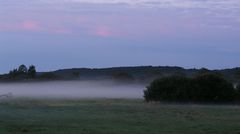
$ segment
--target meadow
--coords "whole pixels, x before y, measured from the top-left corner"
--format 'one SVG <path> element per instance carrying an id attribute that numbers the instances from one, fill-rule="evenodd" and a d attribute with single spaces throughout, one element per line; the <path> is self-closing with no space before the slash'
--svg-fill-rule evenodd
<path id="1" fill-rule="evenodd" d="M 8 99 L 0 99 L 0 133 L 3 134 L 78 134 L 240 134 L 240 106 L 234 105 L 213 105 L 191 104 L 174 104 L 152 103 L 146 103 L 141 99 L 46 99 L 14 98 Z"/>

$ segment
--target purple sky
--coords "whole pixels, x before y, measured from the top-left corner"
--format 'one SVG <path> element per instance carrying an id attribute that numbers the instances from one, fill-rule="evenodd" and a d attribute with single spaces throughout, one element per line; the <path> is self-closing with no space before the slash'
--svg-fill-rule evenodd
<path id="1" fill-rule="evenodd" d="M 61 68 L 88 67 L 101 67 L 124 66 L 147 65 L 174 65 L 189 68 L 197 67 L 195 68 L 206 67 L 211 69 L 228 68 L 240 66 L 240 0 L 90 0 L 0 0 L 0 73 L 7 72 L 20 64 L 24 64 L 28 65 L 32 64 L 36 65 L 38 70 L 42 71 L 53 70 Z"/>

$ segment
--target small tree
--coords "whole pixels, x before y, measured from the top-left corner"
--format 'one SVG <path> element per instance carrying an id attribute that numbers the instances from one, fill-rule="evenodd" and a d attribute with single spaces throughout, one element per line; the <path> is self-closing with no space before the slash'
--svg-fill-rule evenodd
<path id="1" fill-rule="evenodd" d="M 31 78 L 35 78 L 36 76 L 36 69 L 34 65 L 31 65 L 28 70 L 28 76 Z"/>

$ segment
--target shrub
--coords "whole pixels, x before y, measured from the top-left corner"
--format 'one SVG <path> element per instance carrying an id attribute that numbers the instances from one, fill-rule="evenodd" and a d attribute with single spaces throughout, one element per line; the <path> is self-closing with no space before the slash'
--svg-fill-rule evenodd
<path id="1" fill-rule="evenodd" d="M 189 78 L 183 77 L 177 77 L 171 76 L 173 77 L 166 77 L 155 80 L 146 88 L 148 89 L 144 91 L 144 97 L 146 100 L 147 101 L 162 101 L 160 100 L 169 101 L 185 101 L 189 100 L 189 94 L 191 94 L 190 91 L 191 93 L 192 82 Z"/>
<path id="2" fill-rule="evenodd" d="M 220 76 L 216 74 L 206 74 L 199 76 L 193 80 L 196 86 L 196 89 L 193 96 L 197 96 L 196 101 L 232 101 L 234 98 L 234 93 L 235 93 L 234 89 L 233 84 L 229 82 Z"/>

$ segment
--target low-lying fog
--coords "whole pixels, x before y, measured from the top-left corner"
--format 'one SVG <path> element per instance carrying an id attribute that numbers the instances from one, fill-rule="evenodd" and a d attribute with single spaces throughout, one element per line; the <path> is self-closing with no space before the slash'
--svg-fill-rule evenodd
<path id="1" fill-rule="evenodd" d="M 20 83 L 0 83 L 0 95 L 8 94 L 12 94 L 13 97 L 23 97 L 50 98 L 143 98 L 143 91 L 145 87 L 144 85 L 130 84 L 114 84 L 114 82 L 100 81 L 56 81 L 52 82 L 42 82 Z"/>

